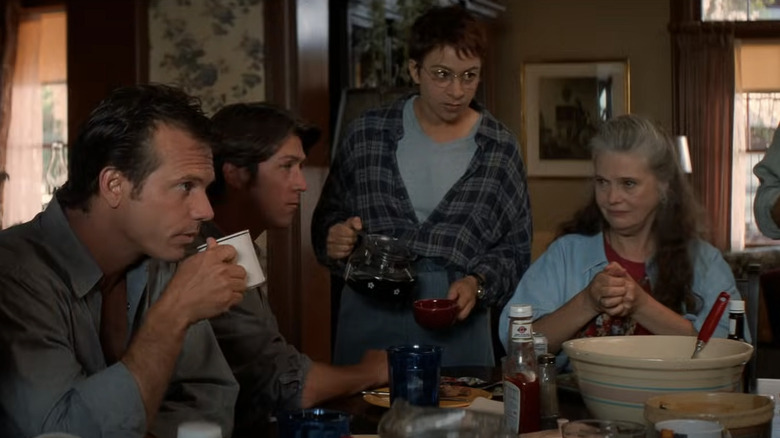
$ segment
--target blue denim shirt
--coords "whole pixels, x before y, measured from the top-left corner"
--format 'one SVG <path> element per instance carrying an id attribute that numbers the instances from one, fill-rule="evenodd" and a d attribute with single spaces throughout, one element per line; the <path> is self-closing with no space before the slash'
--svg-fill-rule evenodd
<path id="1" fill-rule="evenodd" d="M 508 329 L 508 314 L 510 306 L 514 304 L 532 304 L 534 321 L 556 310 L 584 289 L 598 273 L 602 271 L 608 263 L 604 249 L 603 234 L 599 233 L 592 236 L 569 234 L 556 239 L 542 255 L 529 267 L 503 311 L 499 320 L 499 335 L 503 345 L 507 347 Z M 691 252 L 694 264 L 693 292 L 701 298 L 702 304 L 698 313 L 685 313 L 685 317 L 693 322 L 696 329 L 700 329 L 717 297 L 722 291 L 726 291 L 733 297 L 740 296 L 731 270 L 719 251 L 707 242 L 699 240 L 691 243 Z M 728 311 L 724 313 L 713 335 L 714 337 L 724 337 L 728 336 Z M 652 286 L 657 280 L 657 267 L 651 259 L 646 265 L 646 272 Z M 565 363 L 565 356 L 562 350 L 559 354 L 559 364 Z"/>
<path id="2" fill-rule="evenodd" d="M 100 342 L 100 324 L 102 296 L 98 288 L 102 273 L 93 258 L 72 231 L 58 203 L 54 199 L 44 211 L 29 222 L 0 232 L 0 391 L 0 435 L 4 438 L 30 437 L 46 432 L 68 432 L 83 438 L 116 437 L 143 437 L 147 432 L 145 409 L 135 378 L 121 361 L 107 367 Z M 225 436 L 230 436 L 238 387 L 220 351 L 210 326 L 206 320 L 189 327 L 164 400 L 153 424 L 147 430 L 159 438 L 175 437 L 179 422 L 196 420 L 220 423 Z M 149 307 L 163 291 L 170 277 L 160 277 L 144 262 L 127 273 L 128 321 L 128 344 L 142 323 Z"/>
<path id="3" fill-rule="evenodd" d="M 776 239 L 780 239 L 780 227 L 776 224 L 772 218 L 771 212 L 775 203 L 780 195 L 780 125 L 774 135 L 773 140 L 763 159 L 754 167 L 753 171 L 760 182 L 754 202 L 754 213 L 757 224 L 762 233 L 771 238 Z"/>

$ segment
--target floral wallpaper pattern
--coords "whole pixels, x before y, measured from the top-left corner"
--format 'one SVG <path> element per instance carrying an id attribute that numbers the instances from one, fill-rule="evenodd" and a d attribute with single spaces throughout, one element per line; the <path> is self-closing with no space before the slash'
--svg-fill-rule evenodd
<path id="1" fill-rule="evenodd" d="M 149 75 L 150 81 L 176 85 L 202 100 L 204 111 L 211 114 L 226 104 L 242 101 L 256 101 L 265 99 L 263 21 L 263 0 L 149 0 L 149 34 L 150 44 Z"/>

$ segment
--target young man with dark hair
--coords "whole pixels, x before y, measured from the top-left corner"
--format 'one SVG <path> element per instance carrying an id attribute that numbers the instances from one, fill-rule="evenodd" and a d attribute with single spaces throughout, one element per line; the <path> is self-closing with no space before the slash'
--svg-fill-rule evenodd
<path id="1" fill-rule="evenodd" d="M 320 129 L 298 120 L 286 110 L 264 103 L 240 103 L 226 106 L 211 118 L 218 136 L 214 151 L 215 182 L 209 186 L 208 193 L 215 212 L 214 219 L 201 228 L 201 238 L 225 236 L 248 228 L 253 240 L 268 228 L 284 228 L 291 224 L 298 210 L 301 193 L 307 189 L 302 169 L 307 152 L 319 139 Z M 241 387 L 236 410 L 236 429 L 234 437 L 255 436 L 274 411 L 307 408 L 331 398 L 353 394 L 367 388 L 385 384 L 388 376 L 385 351 L 369 351 L 356 366 L 340 367 L 313 361 L 285 342 L 263 291 L 256 287 L 247 291 L 243 301 L 226 313 L 211 319 L 211 323 L 223 352 Z"/>
<path id="2" fill-rule="evenodd" d="M 183 261 L 173 277 L 159 276 L 149 258 L 171 261 L 182 259 L 199 232 L 201 223 L 214 217 L 205 189 L 213 179 L 210 120 L 202 114 L 199 103 L 176 88 L 159 85 L 139 85 L 114 90 L 90 115 L 70 148 L 69 179 L 43 212 L 29 222 L 0 232 L 0 369 L 0 437 L 30 437 L 47 432 L 66 432 L 82 437 L 174 437 L 179 423 L 193 419 L 217 422 L 230 437 L 237 386 L 206 319 L 222 313 L 243 299 L 246 272 L 235 263 L 235 249 L 209 240 L 207 250 Z"/>

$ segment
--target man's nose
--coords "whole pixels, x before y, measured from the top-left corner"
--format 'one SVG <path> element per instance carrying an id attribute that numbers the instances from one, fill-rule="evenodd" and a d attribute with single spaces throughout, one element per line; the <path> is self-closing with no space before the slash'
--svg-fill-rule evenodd
<path id="1" fill-rule="evenodd" d="M 307 189 L 307 185 L 303 169 L 299 168 L 296 173 L 294 177 L 293 186 L 294 190 L 301 192 L 305 192 Z"/>
<path id="2" fill-rule="evenodd" d="M 214 213 L 205 191 L 198 193 L 195 198 L 191 210 L 191 214 L 194 219 L 200 221 L 206 221 L 210 220 L 214 217 Z"/>

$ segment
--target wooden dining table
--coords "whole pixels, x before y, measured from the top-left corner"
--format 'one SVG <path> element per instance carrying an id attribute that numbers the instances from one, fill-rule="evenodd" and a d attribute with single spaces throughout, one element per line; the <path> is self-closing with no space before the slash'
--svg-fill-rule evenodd
<path id="1" fill-rule="evenodd" d="M 371 434 L 377 434 L 378 425 L 383 415 L 387 412 L 388 408 L 373 405 L 364 400 L 361 394 L 330 401 L 325 403 L 318 407 L 341 411 L 351 415 L 350 431 L 354 435 Z M 590 416 L 579 393 L 559 386 L 558 391 L 560 418 L 575 419 L 590 418 Z M 450 377 L 475 377 L 485 381 L 486 385 L 490 383 L 500 382 L 502 378 L 500 367 L 453 367 L 451 368 L 442 368 L 442 375 Z"/>

